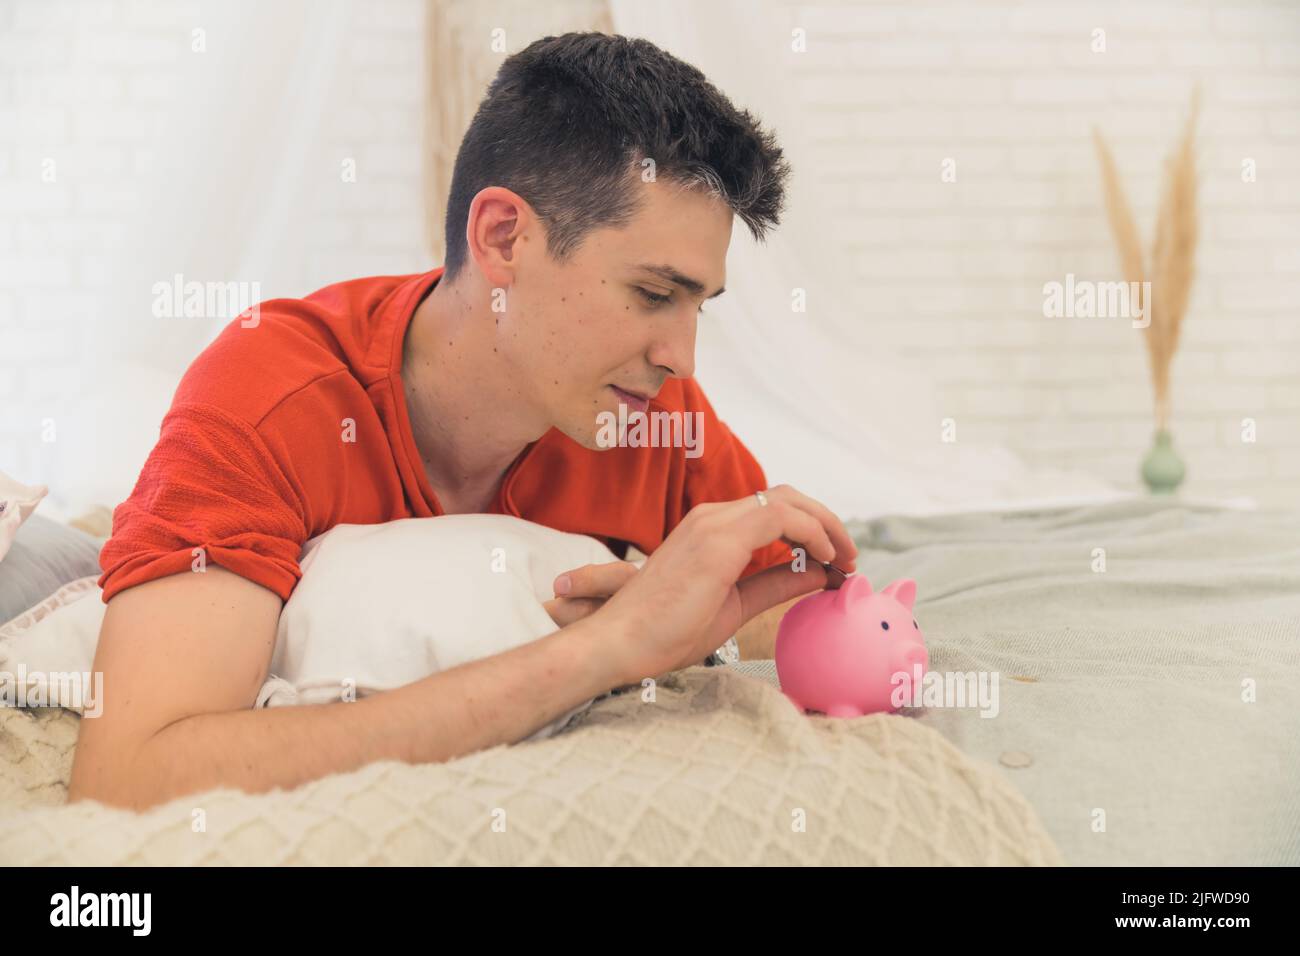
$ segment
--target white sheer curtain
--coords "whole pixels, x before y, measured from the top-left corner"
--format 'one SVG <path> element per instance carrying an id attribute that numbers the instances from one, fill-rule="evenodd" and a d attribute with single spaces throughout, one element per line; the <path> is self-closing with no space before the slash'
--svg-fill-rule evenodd
<path id="1" fill-rule="evenodd" d="M 720 90 L 775 130 L 794 170 L 784 223 L 759 246 L 738 219 L 728 260 L 728 293 L 710 305 L 698 328 L 697 375 L 717 410 L 760 459 L 771 483 L 788 482 L 820 499 L 846 519 L 891 512 L 925 513 L 1037 501 L 1110 496 L 1109 486 L 1086 476 L 1031 471 L 1006 448 L 941 442 L 941 420 L 956 413 L 939 408 L 924 368 L 911 367 L 872 341 L 869 320 L 841 290 L 853 264 L 822 236 L 817 211 L 802 193 L 816 175 L 815 156 L 801 135 L 800 105 L 792 95 L 790 30 L 779 28 L 785 9 L 774 4 L 724 0 L 714 2 L 611 0 L 616 32 L 646 38 L 702 70 Z M 791 311 L 795 288 L 806 290 L 807 312 Z"/>
<path id="2" fill-rule="evenodd" d="M 108 288 L 81 327 L 83 378 L 58 415 L 59 440 L 42 447 L 38 478 L 52 490 L 42 512 L 72 515 L 99 503 L 111 507 L 124 498 L 158 435 L 158 427 L 184 369 L 230 319 L 153 316 L 154 284 L 181 274 L 185 281 L 246 283 L 261 299 L 302 294 L 311 217 L 301 215 L 307 169 L 329 101 L 331 72 L 345 69 L 350 5 L 346 0 L 286 0 L 273 4 L 247 0 L 198 3 L 191 23 L 202 32 L 203 51 L 182 56 L 168 77 L 176 84 L 149 135 L 131 144 L 154 161 L 152 171 L 139 182 L 139 202 L 121 216 L 123 242 L 105 252 Z"/>
<path id="3" fill-rule="evenodd" d="M 115 293 L 105 307 L 99 351 L 179 373 L 229 319 L 167 321 L 151 318 L 152 285 L 177 273 L 199 281 L 258 282 L 263 298 L 302 292 L 296 287 L 303 270 L 304 243 L 295 210 L 326 109 L 332 71 L 345 69 L 349 6 L 346 0 L 283 0 L 274 4 L 239 0 L 203 4 L 194 22 L 204 30 L 205 52 L 182 58 L 172 105 L 148 147 L 157 162 L 121 248 L 115 250 Z"/>

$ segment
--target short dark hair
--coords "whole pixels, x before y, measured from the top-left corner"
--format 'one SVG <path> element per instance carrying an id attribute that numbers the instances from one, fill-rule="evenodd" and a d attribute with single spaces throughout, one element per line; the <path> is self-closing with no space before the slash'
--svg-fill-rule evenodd
<path id="1" fill-rule="evenodd" d="M 655 179 L 708 190 L 741 217 L 758 240 L 780 219 L 789 167 L 774 137 L 747 111 L 738 109 L 695 68 L 645 40 L 592 32 L 543 37 L 504 60 L 461 142 L 455 163 L 446 214 L 446 277 L 453 281 L 467 258 L 465 231 L 471 200 L 482 189 L 493 185 L 512 189 L 530 204 L 546 227 L 548 251 L 557 259 L 568 257 L 592 228 L 628 224 L 639 207 L 635 178 L 644 159 L 653 159 Z"/>

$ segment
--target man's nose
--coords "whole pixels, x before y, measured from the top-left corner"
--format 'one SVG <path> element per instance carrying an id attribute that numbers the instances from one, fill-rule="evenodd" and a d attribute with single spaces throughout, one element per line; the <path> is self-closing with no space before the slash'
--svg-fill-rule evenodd
<path id="1" fill-rule="evenodd" d="M 688 378 L 694 375 L 697 321 L 696 314 L 685 315 L 676 315 L 659 330 L 656 339 L 649 352 L 648 359 L 653 365 L 668 368 L 670 377 L 679 378 Z"/>

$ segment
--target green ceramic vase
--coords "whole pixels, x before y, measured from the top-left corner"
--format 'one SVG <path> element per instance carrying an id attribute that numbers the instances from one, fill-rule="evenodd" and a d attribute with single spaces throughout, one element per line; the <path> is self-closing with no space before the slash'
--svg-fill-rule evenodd
<path id="1" fill-rule="evenodd" d="M 1172 437 L 1168 429 L 1160 428 L 1155 432 L 1153 448 L 1146 455 L 1141 466 L 1141 476 L 1152 494 L 1172 494 L 1185 477 L 1186 471 L 1184 464 L 1172 446 Z"/>

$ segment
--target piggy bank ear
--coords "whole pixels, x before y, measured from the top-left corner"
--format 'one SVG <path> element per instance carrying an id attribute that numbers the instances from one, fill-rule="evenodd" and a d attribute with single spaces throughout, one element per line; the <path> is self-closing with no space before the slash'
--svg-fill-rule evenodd
<path id="1" fill-rule="evenodd" d="M 882 593 L 889 595 L 910 610 L 913 608 L 916 594 L 916 585 L 913 579 L 901 579 L 886 586 Z"/>
<path id="2" fill-rule="evenodd" d="M 871 596 L 873 592 L 869 580 L 863 574 L 849 574 L 841 586 L 835 592 L 836 596 L 835 601 L 843 608 L 847 609 L 858 602 Z"/>

